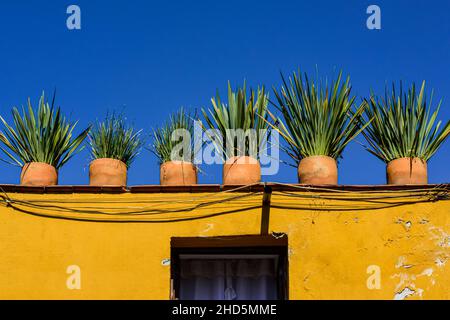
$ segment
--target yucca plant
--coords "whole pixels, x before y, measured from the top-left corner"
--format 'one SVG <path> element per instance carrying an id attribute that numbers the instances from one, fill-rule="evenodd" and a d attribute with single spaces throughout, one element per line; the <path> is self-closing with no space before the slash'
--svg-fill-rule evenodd
<path id="1" fill-rule="evenodd" d="M 363 133 L 369 145 L 366 149 L 384 162 L 389 162 L 396 159 L 408 157 L 409 158 L 419 158 L 427 162 L 435 153 L 449 135 L 450 133 L 450 120 L 440 130 L 442 122 L 440 121 L 436 122 L 441 103 L 439 103 L 435 111 L 431 114 L 432 94 L 428 104 L 425 94 L 425 82 L 424 80 L 418 93 L 414 83 L 405 94 L 401 83 L 399 92 L 397 93 L 394 84 L 390 93 L 386 88 L 384 99 L 378 99 L 372 94 L 370 98 L 365 100 L 368 106 L 364 113 L 366 119 L 373 119 L 366 129 Z"/>
<path id="2" fill-rule="evenodd" d="M 36 115 L 31 104 L 30 99 L 28 99 L 27 108 L 22 107 L 22 115 L 16 107 L 12 108 L 13 126 L 8 124 L 3 117 L 0 116 L 4 129 L 0 134 L 0 141 L 4 144 L 0 148 L 7 156 L 11 161 L 5 161 L 23 167 L 25 164 L 33 162 L 41 162 L 51 165 L 57 169 L 61 168 L 67 161 L 79 151 L 83 149 L 82 143 L 88 133 L 89 128 L 85 129 L 77 136 L 73 138 L 73 132 L 78 122 L 70 123 L 61 113 L 60 107 L 54 108 L 55 98 L 54 94 L 51 105 L 46 102 L 44 92 L 39 101 L 38 111 Z"/>
<path id="3" fill-rule="evenodd" d="M 300 72 L 294 73 L 288 82 L 281 74 L 283 84 L 280 91 L 274 88 L 276 99 L 276 107 L 283 117 L 278 117 L 269 112 L 270 116 L 275 123 L 270 125 L 287 141 L 287 146 L 283 147 L 287 153 L 295 162 L 296 167 L 303 158 L 314 156 L 327 156 L 337 160 L 342 154 L 345 147 L 364 129 L 365 125 L 361 126 L 361 118 L 365 107 L 363 103 L 353 110 L 355 98 L 351 96 L 351 88 L 348 77 L 342 82 L 342 72 L 339 72 L 337 79 L 328 84 L 316 84 L 305 74 L 303 78 Z"/>
<path id="4" fill-rule="evenodd" d="M 195 152 L 193 152 L 194 124 L 194 117 L 183 108 L 182 108 L 170 115 L 169 120 L 160 127 L 153 130 L 152 143 L 150 150 L 159 160 L 160 164 L 174 160 L 182 160 L 188 162 L 193 162 Z M 186 148 L 180 148 L 179 154 L 173 155 L 174 148 L 180 145 L 181 141 L 181 137 L 173 136 L 173 133 L 177 130 L 183 130 L 190 135 L 190 141 Z"/>
<path id="5" fill-rule="evenodd" d="M 260 149 L 264 148 L 269 126 L 267 121 L 268 117 L 268 108 L 269 98 L 264 87 L 256 89 L 258 91 L 250 90 L 250 95 L 247 97 L 247 91 L 246 84 L 234 91 L 232 90 L 230 82 L 228 82 L 228 103 L 223 103 L 218 92 L 215 98 L 211 98 L 213 108 L 208 110 L 202 109 L 202 113 L 207 125 L 211 129 L 218 129 L 218 131 L 206 131 L 212 133 L 210 138 L 213 142 L 217 151 L 227 159 L 236 156 L 249 156 L 252 150 L 252 144 L 257 154 L 251 156 L 258 157 Z M 253 130 L 253 135 L 245 136 L 244 146 L 242 151 L 236 136 L 226 133 L 232 130 L 240 130 L 245 133 L 249 130 Z M 204 125 L 203 130 L 208 130 Z"/>
<path id="6" fill-rule="evenodd" d="M 127 168 L 129 167 L 137 155 L 138 155 L 143 144 L 141 137 L 142 130 L 137 131 L 133 128 L 126 125 L 126 120 L 122 114 L 114 114 L 107 115 L 104 121 L 95 123 L 97 124 L 91 129 L 88 135 L 91 154 L 93 159 L 107 158 L 119 160 L 126 164 Z"/>

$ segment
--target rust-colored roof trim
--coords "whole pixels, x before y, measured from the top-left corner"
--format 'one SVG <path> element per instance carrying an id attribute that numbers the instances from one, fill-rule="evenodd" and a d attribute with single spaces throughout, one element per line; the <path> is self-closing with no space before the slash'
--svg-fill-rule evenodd
<path id="1" fill-rule="evenodd" d="M 450 191 L 450 183 L 440 184 L 418 185 L 314 185 L 316 186 L 296 184 L 261 183 L 249 186 L 235 186 L 227 185 L 227 186 L 212 184 L 203 184 L 187 186 L 172 186 L 150 185 L 124 187 L 120 186 L 90 186 L 86 185 L 72 186 L 68 185 L 50 186 L 45 187 L 37 186 L 5 185 L 0 185 L 0 192 L 15 193 L 48 194 L 62 194 L 83 193 L 94 194 L 101 193 L 110 194 L 133 193 L 203 193 L 235 190 L 241 192 L 263 192 L 265 185 L 271 187 L 273 191 L 300 191 L 302 187 L 313 187 L 307 191 L 315 192 L 314 187 L 319 192 L 323 192 L 327 190 L 333 191 L 334 190 L 357 191 L 387 191 L 392 190 L 403 191 L 423 189 L 427 190 L 438 188 Z"/>

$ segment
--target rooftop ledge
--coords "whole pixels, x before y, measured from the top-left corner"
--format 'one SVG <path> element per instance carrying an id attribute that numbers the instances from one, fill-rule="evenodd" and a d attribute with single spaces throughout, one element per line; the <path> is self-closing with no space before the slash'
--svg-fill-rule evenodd
<path id="1" fill-rule="evenodd" d="M 111 194 L 134 193 L 211 193 L 224 191 L 245 192 L 262 192 L 265 188 L 269 187 L 274 191 L 297 191 L 322 192 L 345 191 L 391 191 L 428 190 L 437 189 L 450 191 L 450 183 L 419 185 L 316 185 L 294 184 L 288 184 L 272 182 L 268 182 L 245 186 L 239 185 L 231 185 L 203 184 L 187 186 L 171 186 L 151 185 L 131 186 L 127 187 L 119 186 L 100 186 L 78 185 L 38 186 L 6 185 L 0 185 L 0 192 L 15 193 L 54 194 L 86 193 L 90 194 L 97 193 Z"/>

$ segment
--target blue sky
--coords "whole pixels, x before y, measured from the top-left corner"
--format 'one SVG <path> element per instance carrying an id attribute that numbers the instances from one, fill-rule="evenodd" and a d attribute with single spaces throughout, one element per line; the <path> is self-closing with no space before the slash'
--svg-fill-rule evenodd
<path id="1" fill-rule="evenodd" d="M 354 95 L 365 96 L 373 89 L 377 93 L 383 93 L 385 84 L 402 80 L 405 84 L 426 80 L 428 89 L 435 88 L 435 100 L 444 99 L 439 119 L 448 120 L 450 116 L 450 3 L 446 1 L 282 1 L 91 1 L 9 1 L 0 2 L 0 114 L 10 120 L 10 107 L 23 105 L 29 96 L 35 104 L 43 90 L 50 95 L 57 88 L 57 102 L 74 121 L 78 119 L 80 129 L 113 110 L 124 111 L 131 122 L 146 133 L 166 119 L 169 113 L 182 106 L 194 109 L 210 106 L 210 99 L 218 89 L 225 95 L 228 79 L 234 85 L 242 84 L 244 79 L 253 87 L 264 84 L 269 88 L 280 84 L 279 71 L 289 73 L 299 68 L 312 74 L 318 68 L 320 75 L 331 77 L 340 69 L 351 76 Z M 353 142 L 346 150 L 339 166 L 339 183 L 344 184 L 385 184 L 385 165 Z M 159 168 L 156 158 L 145 149 L 131 167 L 129 173 L 129 185 L 159 184 Z M 85 149 L 60 170 L 60 184 L 88 184 L 89 153 Z M 448 141 L 429 163 L 429 181 L 433 183 L 450 182 L 450 145 Z M 66 26 L 66 9 L 71 3 L 81 7 L 82 30 L 68 30 Z M 372 3 L 381 7 L 382 30 L 366 29 L 366 9 Z M 277 176 L 262 177 L 266 181 L 297 182 L 296 169 L 282 165 Z M 199 183 L 221 183 L 221 167 L 201 167 L 204 172 L 199 178 Z M 18 183 L 20 169 L 0 163 L 1 183 Z"/>

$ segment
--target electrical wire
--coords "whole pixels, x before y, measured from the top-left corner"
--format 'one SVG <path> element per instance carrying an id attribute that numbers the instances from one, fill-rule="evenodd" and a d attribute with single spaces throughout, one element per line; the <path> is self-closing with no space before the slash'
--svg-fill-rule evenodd
<path id="1" fill-rule="evenodd" d="M 148 199 L 141 199 L 122 201 L 115 200 L 110 202 L 105 200 L 70 201 L 58 199 L 36 199 L 26 200 L 14 199 L 0 187 L 4 195 L 0 195 L 0 204 L 20 212 L 32 215 L 51 218 L 96 222 L 153 223 L 160 223 L 190 221 L 247 211 L 262 208 L 262 198 L 263 192 L 254 192 L 244 191 L 258 184 L 252 184 L 201 196 L 182 200 L 168 199 L 160 199 L 153 202 Z M 273 191 L 272 196 L 271 208 L 302 211 L 350 211 L 375 210 L 435 201 L 450 200 L 448 186 L 440 185 L 430 189 L 396 190 L 345 190 L 278 183 L 272 183 L 299 190 L 298 192 L 288 191 Z M 123 206 L 115 207 L 84 206 L 79 204 L 133 203 L 153 203 L 149 206 Z M 239 209 L 230 209 L 230 204 L 239 205 Z M 57 205 L 77 203 L 77 207 Z M 310 201 L 307 205 L 300 201 Z M 210 213 L 201 213 L 209 209 Z M 164 204 L 159 207 L 154 204 Z M 51 211 L 48 214 L 42 211 Z M 181 215 L 176 218 L 172 215 Z M 186 213 L 195 213 L 190 215 Z"/>
<path id="2" fill-rule="evenodd" d="M 277 182 L 271 182 L 271 184 L 288 187 L 288 188 L 292 188 L 304 191 L 322 191 L 326 192 L 354 194 L 357 193 L 403 193 L 407 192 L 411 193 L 420 192 L 441 192 L 448 193 L 449 189 L 448 185 L 443 184 L 439 184 L 432 188 L 422 188 L 424 189 L 419 188 L 406 191 L 404 190 L 360 190 L 356 191 L 350 190 L 329 188 L 323 187 L 315 187 L 307 185 L 290 184 Z"/>

